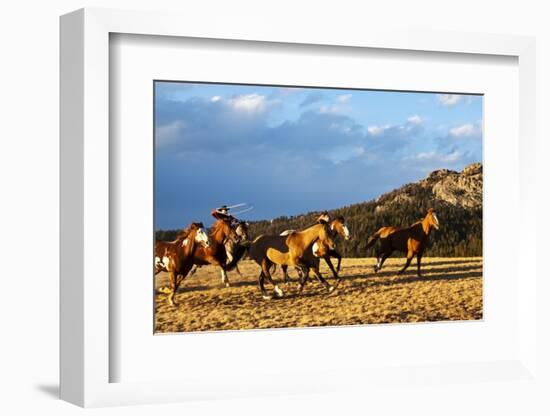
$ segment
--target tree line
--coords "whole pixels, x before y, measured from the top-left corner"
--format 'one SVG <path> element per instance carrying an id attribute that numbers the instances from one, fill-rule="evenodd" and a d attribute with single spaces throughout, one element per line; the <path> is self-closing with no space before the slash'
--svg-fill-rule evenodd
<path id="1" fill-rule="evenodd" d="M 418 188 L 410 188 L 407 193 L 414 197 L 399 203 L 389 203 L 396 195 L 391 192 L 376 200 L 356 204 L 329 211 L 330 217 L 344 216 L 352 235 L 352 239 L 347 241 L 338 239 L 338 250 L 345 257 L 367 257 L 374 256 L 374 249 L 366 250 L 367 239 L 381 227 L 391 225 L 395 226 L 406 227 L 423 218 L 429 207 L 435 208 L 440 224 L 440 229 L 432 232 L 426 256 L 459 257 L 482 256 L 482 208 L 467 209 L 439 200 L 434 201 L 432 193 Z M 263 234 L 277 234 L 288 229 L 302 229 L 314 223 L 320 212 L 312 212 L 296 216 L 282 216 L 271 220 L 255 221 L 250 222 L 249 232 L 251 239 Z M 156 240 L 173 240 L 180 230 L 160 230 L 156 232 Z"/>

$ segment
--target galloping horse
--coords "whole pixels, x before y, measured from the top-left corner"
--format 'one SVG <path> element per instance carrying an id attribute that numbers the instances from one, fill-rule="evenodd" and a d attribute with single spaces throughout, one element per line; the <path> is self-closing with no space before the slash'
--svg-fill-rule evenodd
<path id="1" fill-rule="evenodd" d="M 155 276 L 162 271 L 168 272 L 167 265 L 169 260 L 165 255 L 166 252 L 176 246 L 181 244 L 186 245 L 187 243 L 186 239 L 191 231 L 198 228 L 197 234 L 196 235 L 198 239 L 197 242 L 207 246 L 209 245 L 209 240 L 207 235 L 203 228 L 203 223 L 192 223 L 188 228 L 181 231 L 180 232 L 173 241 L 163 241 L 157 240 L 155 243 Z"/>
<path id="2" fill-rule="evenodd" d="M 395 250 L 407 253 L 406 265 L 397 273 L 401 274 L 407 269 L 411 262 L 413 257 L 417 256 L 417 274 L 421 278 L 421 259 L 429 240 L 429 236 L 432 228 L 439 229 L 439 222 L 434 210 L 430 208 L 423 220 L 417 222 L 405 229 L 390 226 L 381 228 L 374 234 L 369 237 L 366 248 L 370 248 L 380 239 L 380 245 L 376 252 L 377 258 L 377 263 L 374 267 L 375 272 L 380 271 L 384 262 Z"/>
<path id="3" fill-rule="evenodd" d="M 202 223 L 193 223 L 172 242 L 166 242 L 158 241 L 155 245 L 155 274 L 163 270 L 169 273 L 171 288 L 169 299 L 171 305 L 175 305 L 175 295 L 179 286 L 193 266 L 193 257 L 197 249 L 201 247 L 209 247 L 210 243 Z"/>
<path id="4" fill-rule="evenodd" d="M 335 249 L 335 244 L 332 238 L 330 229 L 327 223 L 323 221 L 322 223 L 313 225 L 302 231 L 297 231 L 293 232 L 287 236 L 273 235 L 262 235 L 255 239 L 249 250 L 250 257 L 260 265 L 262 269 L 258 279 L 261 292 L 264 299 L 272 299 L 267 293 L 264 286 L 264 282 L 266 278 L 274 287 L 274 292 L 276 296 L 282 297 L 285 293 L 273 282 L 270 271 L 271 266 L 275 264 L 290 266 L 297 266 L 303 269 L 304 273 L 300 283 L 302 288 L 307 278 L 308 263 L 304 258 L 311 250 L 313 243 L 318 242 L 324 244 L 331 250 Z M 334 289 L 318 272 L 314 270 L 317 278 L 326 288 L 330 292 Z"/>
<path id="5" fill-rule="evenodd" d="M 209 235 L 211 243 L 209 247 L 198 247 L 195 251 L 193 257 L 193 264 L 200 266 L 211 264 L 221 268 L 222 283 L 227 287 L 230 285 L 227 276 L 227 269 L 226 265 L 228 261 L 228 255 L 226 249 L 226 244 L 234 245 L 239 243 L 240 239 L 235 230 L 231 225 L 229 221 L 219 220 L 213 224 Z"/>
<path id="6" fill-rule="evenodd" d="M 338 272 L 340 271 L 342 255 L 334 249 L 331 249 L 326 245 L 320 242 L 315 242 L 312 247 L 311 253 L 308 253 L 307 262 L 311 268 L 319 270 L 320 260 L 318 259 L 323 258 L 327 264 L 336 279 L 339 279 Z M 329 222 L 329 226 L 334 236 L 341 235 L 346 241 L 352 237 L 343 216 L 340 216 Z M 281 267 L 284 274 L 284 281 L 288 283 L 289 279 L 287 271 L 288 266 L 282 265 Z M 335 269 L 330 259 L 332 257 L 337 258 L 338 260 L 337 268 Z M 279 235 L 288 235 L 295 230 L 286 230 Z M 319 222 L 325 217 L 321 216 L 317 221 Z M 297 269 L 299 274 L 301 274 L 301 270 Z"/>
<path id="7" fill-rule="evenodd" d="M 230 225 L 234 230 L 236 237 L 234 236 L 225 239 L 224 245 L 226 256 L 225 271 L 227 272 L 235 269 L 239 275 L 242 276 L 237 264 L 241 259 L 246 251 L 244 243 L 247 242 L 249 237 L 248 232 L 248 228 L 249 224 L 245 221 L 235 220 L 230 222 Z M 197 263 L 190 272 L 189 276 L 193 276 L 202 265 Z M 230 286 L 226 276 L 224 280 L 223 274 L 222 273 L 222 282 L 228 286 Z"/>

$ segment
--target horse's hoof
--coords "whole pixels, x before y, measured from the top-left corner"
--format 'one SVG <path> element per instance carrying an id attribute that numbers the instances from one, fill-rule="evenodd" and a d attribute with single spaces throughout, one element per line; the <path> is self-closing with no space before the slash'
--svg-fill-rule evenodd
<path id="1" fill-rule="evenodd" d="M 327 287 L 327 289 L 328 293 L 332 293 L 335 289 L 335 287 L 331 285 Z"/>
<path id="2" fill-rule="evenodd" d="M 284 292 L 278 287 L 276 286 L 274 289 L 274 291 L 277 297 L 282 298 L 284 296 Z"/>
<path id="3" fill-rule="evenodd" d="M 378 272 L 378 268 L 375 266 L 373 267 L 374 273 L 377 273 Z"/>
<path id="4" fill-rule="evenodd" d="M 262 295 L 262 298 L 265 300 L 271 300 L 272 298 L 272 296 L 270 295 Z"/>
<path id="5" fill-rule="evenodd" d="M 225 286 L 226 288 L 230 287 L 230 283 L 229 282 L 225 282 Z"/>

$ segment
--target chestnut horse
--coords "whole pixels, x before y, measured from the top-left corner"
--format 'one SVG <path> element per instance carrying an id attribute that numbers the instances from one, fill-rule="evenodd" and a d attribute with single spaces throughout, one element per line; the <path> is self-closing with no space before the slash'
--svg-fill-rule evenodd
<path id="1" fill-rule="evenodd" d="M 169 273 L 171 288 L 169 298 L 169 304 L 175 305 L 175 296 L 179 286 L 191 269 L 193 265 L 193 257 L 196 251 L 200 247 L 209 247 L 210 244 L 209 239 L 203 227 L 202 223 L 193 223 L 172 242 L 166 242 L 158 241 L 155 245 L 155 274 L 163 270 Z"/>
<path id="2" fill-rule="evenodd" d="M 225 240 L 224 244 L 226 255 L 225 271 L 227 272 L 233 270 L 237 271 L 240 276 L 242 276 L 237 264 L 241 260 L 245 253 L 243 243 L 247 242 L 249 237 L 248 230 L 249 224 L 245 221 L 235 220 L 230 223 L 235 232 L 236 237 L 228 238 Z M 195 264 L 189 275 L 191 278 L 203 264 Z M 222 283 L 229 285 L 227 278 L 224 278 L 222 273 Z"/>
<path id="3" fill-rule="evenodd" d="M 298 266 L 304 270 L 301 286 L 305 285 L 306 271 L 309 264 L 303 259 L 311 250 L 314 243 L 319 242 L 326 245 L 331 250 L 335 249 L 335 244 L 332 238 L 332 233 L 327 223 L 323 221 L 322 223 L 313 225 L 304 230 L 293 232 L 287 236 L 273 235 L 262 235 L 255 239 L 251 245 L 249 251 L 250 257 L 260 265 L 262 269 L 259 276 L 258 281 L 261 292 L 264 299 L 271 299 L 272 297 L 267 294 L 264 285 L 265 278 L 274 286 L 274 292 L 276 296 L 281 297 L 284 295 L 283 291 L 273 282 L 270 269 L 274 264 L 290 266 Z M 333 289 L 319 272 L 314 270 L 316 276 L 330 293 Z"/>
<path id="4" fill-rule="evenodd" d="M 340 270 L 342 257 L 339 252 L 334 249 L 331 250 L 328 246 L 320 242 L 315 242 L 312 247 L 311 253 L 306 257 L 309 267 L 318 270 L 320 265 L 320 258 L 324 259 L 333 274 L 334 278 L 339 279 L 338 273 Z M 341 235 L 345 240 L 349 240 L 352 237 L 343 216 L 340 216 L 329 222 L 329 226 L 334 236 Z M 284 274 L 284 281 L 288 283 L 289 279 L 287 271 L 288 266 L 282 265 L 281 267 Z M 337 268 L 335 269 L 330 259 L 332 257 L 337 258 L 338 260 Z M 288 235 L 295 230 L 287 230 L 279 235 Z M 300 276 L 301 278 L 301 270 L 297 269 Z M 320 217 L 317 222 L 325 218 Z"/>
<path id="5" fill-rule="evenodd" d="M 411 262 L 413 257 L 417 256 L 417 274 L 421 278 L 421 259 L 429 241 L 429 236 L 432 228 L 439 229 L 439 222 L 434 209 L 430 208 L 423 219 L 404 229 L 390 226 L 381 228 L 374 234 L 369 237 L 366 248 L 370 248 L 380 239 L 380 244 L 376 252 L 377 259 L 377 263 L 374 267 L 375 272 L 380 271 L 384 262 L 394 251 L 407 252 L 407 258 L 405 266 L 397 274 L 401 274 L 407 269 Z"/>
<path id="6" fill-rule="evenodd" d="M 218 220 L 213 224 L 209 235 L 210 239 L 210 247 L 198 247 L 195 251 L 192 259 L 194 265 L 201 266 L 212 264 L 221 268 L 222 283 L 227 287 L 230 285 L 227 276 L 227 272 L 228 254 L 226 248 L 227 245 L 237 245 L 240 239 L 235 230 L 227 220 Z"/>

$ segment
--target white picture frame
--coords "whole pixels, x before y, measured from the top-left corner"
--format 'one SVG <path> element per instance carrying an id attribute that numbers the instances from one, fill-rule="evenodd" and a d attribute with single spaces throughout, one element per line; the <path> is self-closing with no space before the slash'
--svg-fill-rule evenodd
<path id="1" fill-rule="evenodd" d="M 181 401 L 219 397 L 245 397 L 257 395 L 339 391 L 368 385 L 371 390 L 378 383 L 391 384 L 405 373 L 424 384 L 445 380 L 478 383 L 487 379 L 537 383 L 536 342 L 536 272 L 532 254 L 525 245 L 518 247 L 518 261 L 522 265 L 522 278 L 518 286 L 516 318 L 519 326 L 517 353 L 505 360 L 456 364 L 422 365 L 406 369 L 370 368 L 368 372 L 347 368 L 332 370 L 320 378 L 320 373 L 272 374 L 260 384 L 255 379 L 227 387 L 227 379 L 182 379 L 177 381 L 125 382 L 110 382 L 110 363 L 116 359 L 109 347 L 110 298 L 109 293 L 110 183 L 109 132 L 109 36 L 114 33 L 232 40 L 310 45 L 331 45 L 335 47 L 374 48 L 445 53 L 517 56 L 519 69 L 519 165 L 519 211 L 525 213 L 534 200 L 535 145 L 535 40 L 529 37 L 462 33 L 394 32 L 368 30 L 330 33 L 320 30 L 302 31 L 290 28 L 282 31 L 278 25 L 265 20 L 238 33 L 235 23 L 221 20 L 210 26 L 204 26 L 200 19 L 190 19 L 176 14 L 94 9 L 82 9 L 61 18 L 61 318 L 60 360 L 61 364 L 61 398 L 81 406 L 98 406 Z M 522 241 L 536 240 L 535 229 L 525 226 Z"/>

